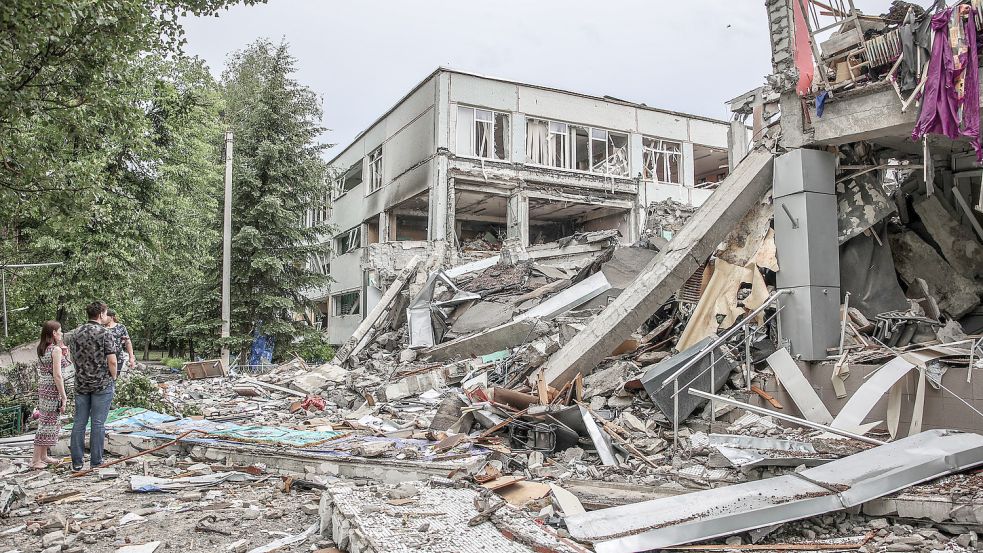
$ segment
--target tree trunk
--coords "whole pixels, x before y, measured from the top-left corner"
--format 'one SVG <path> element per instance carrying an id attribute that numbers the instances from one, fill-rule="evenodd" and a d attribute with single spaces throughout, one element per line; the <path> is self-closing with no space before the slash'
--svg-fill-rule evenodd
<path id="1" fill-rule="evenodd" d="M 149 361 L 150 352 L 151 348 L 152 334 L 151 329 L 149 325 L 145 332 L 145 341 L 143 357 L 143 361 Z"/>

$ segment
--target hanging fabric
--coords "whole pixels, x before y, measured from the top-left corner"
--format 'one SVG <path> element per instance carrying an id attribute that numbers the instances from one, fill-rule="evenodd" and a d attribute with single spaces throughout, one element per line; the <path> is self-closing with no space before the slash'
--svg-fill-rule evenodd
<path id="1" fill-rule="evenodd" d="M 968 136 L 977 156 L 977 160 L 983 161 L 983 149 L 980 134 L 978 59 L 976 44 L 975 10 L 969 5 L 963 4 L 937 12 L 931 20 L 934 39 L 921 110 L 911 138 L 917 140 L 930 133 L 943 135 L 954 139 Z"/>

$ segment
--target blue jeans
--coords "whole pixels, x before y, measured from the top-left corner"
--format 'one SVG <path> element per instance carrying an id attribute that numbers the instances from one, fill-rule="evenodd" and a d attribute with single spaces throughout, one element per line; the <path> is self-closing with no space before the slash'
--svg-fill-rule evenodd
<path id="1" fill-rule="evenodd" d="M 82 467 L 84 460 L 84 443 L 86 428 L 91 417 L 91 426 L 89 442 L 90 458 L 90 467 L 96 467 L 102 464 L 102 460 L 104 448 L 105 424 L 114 395 L 115 387 L 114 382 L 102 390 L 89 394 L 75 394 L 75 413 L 70 442 L 70 450 L 73 467 Z"/>

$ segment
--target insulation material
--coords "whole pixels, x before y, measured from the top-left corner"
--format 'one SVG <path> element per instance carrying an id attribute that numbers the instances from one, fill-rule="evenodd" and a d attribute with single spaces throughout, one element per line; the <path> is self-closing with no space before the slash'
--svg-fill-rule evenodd
<path id="1" fill-rule="evenodd" d="M 880 183 L 880 171 L 874 171 L 846 179 L 837 183 L 836 187 L 838 222 L 838 240 L 840 245 L 854 237 L 859 235 L 887 217 L 896 210 L 895 205 L 885 196 Z"/>
<path id="2" fill-rule="evenodd" d="M 694 312 L 676 345 L 676 349 L 680 351 L 686 350 L 705 338 L 731 326 L 746 313 L 760 306 L 768 297 L 767 287 L 757 266 L 752 262 L 743 267 L 731 264 L 721 259 L 717 259 L 714 264 L 713 273 Z M 751 294 L 741 302 L 742 306 L 738 305 L 738 294 L 743 284 L 751 284 Z M 763 314 L 759 314 L 757 320 L 759 324 L 763 323 Z M 718 315 L 723 316 L 723 320 L 718 325 Z"/>
<path id="3" fill-rule="evenodd" d="M 842 244 L 839 250 L 840 285 L 842 294 L 850 293 L 850 308 L 856 308 L 868 318 L 872 318 L 881 313 L 892 311 L 906 311 L 910 306 L 898 282 L 894 259 L 884 226 L 878 225 L 871 228 L 871 233 L 877 233 L 879 240 L 870 234 L 863 233 Z"/>
<path id="4" fill-rule="evenodd" d="M 787 349 L 781 348 L 767 358 L 767 362 L 804 417 L 810 421 L 822 424 L 828 424 L 833 421 L 833 417 L 791 356 Z"/>

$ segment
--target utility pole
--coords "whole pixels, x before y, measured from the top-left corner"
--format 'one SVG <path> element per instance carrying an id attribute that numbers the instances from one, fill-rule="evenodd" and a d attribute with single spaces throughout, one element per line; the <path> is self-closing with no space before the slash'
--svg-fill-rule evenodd
<path id="1" fill-rule="evenodd" d="M 225 340 L 229 338 L 231 322 L 230 293 L 231 266 L 232 210 L 232 173 L 233 131 L 225 131 L 225 165 L 224 188 L 223 247 L 222 280 L 222 316 L 221 337 L 223 341 L 221 352 L 221 359 L 226 367 L 230 367 L 229 348 Z"/>

